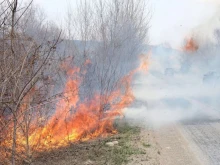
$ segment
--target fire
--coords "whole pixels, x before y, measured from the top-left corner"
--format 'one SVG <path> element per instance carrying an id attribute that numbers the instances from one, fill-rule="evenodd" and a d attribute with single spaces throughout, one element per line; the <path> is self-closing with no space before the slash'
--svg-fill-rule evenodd
<path id="1" fill-rule="evenodd" d="M 191 39 L 188 39 L 184 47 L 184 51 L 193 52 L 197 51 L 199 47 L 198 46 L 198 45 L 194 39 L 193 38 L 189 38 Z"/>
<path id="2" fill-rule="evenodd" d="M 118 132 L 113 126 L 114 120 L 116 116 L 123 116 L 123 110 L 135 100 L 132 90 L 132 76 L 138 71 L 142 70 L 146 71 L 148 66 L 148 57 L 143 56 L 141 59 L 141 63 L 139 68 L 132 71 L 128 74 L 120 79 L 119 86 L 112 90 L 111 93 L 106 96 L 101 95 L 98 93 L 93 96 L 93 99 L 82 102 L 79 95 L 80 86 L 83 80 L 79 73 L 85 74 L 85 71 L 79 68 L 74 68 L 70 69 L 63 64 L 63 68 L 67 70 L 68 79 L 66 82 L 63 92 L 63 98 L 57 101 L 55 110 L 49 119 L 41 117 L 35 117 L 29 125 L 29 131 L 25 133 L 20 129 L 17 130 L 17 153 L 26 153 L 30 154 L 35 151 L 39 152 L 67 146 L 71 143 L 79 141 L 84 141 L 98 137 L 104 137 Z M 31 109 L 29 102 L 30 103 L 35 90 L 34 88 L 26 97 L 20 107 L 19 112 L 22 116 Z M 9 131 L 5 132 L 9 134 L 1 144 L 2 148 L 10 148 L 12 144 L 12 140 L 7 140 L 12 138 L 12 126 L 9 126 Z M 22 123 L 25 117 L 21 117 L 19 122 Z M 90 64 L 90 60 L 86 60 L 85 65 Z M 6 153 L 3 157 L 7 157 Z"/>
<path id="3" fill-rule="evenodd" d="M 139 71 L 146 73 L 148 71 L 149 61 L 149 57 L 150 57 L 152 53 L 150 50 L 149 53 L 146 55 L 144 55 L 140 56 L 140 62 L 141 62 L 139 67 L 138 70 Z"/>

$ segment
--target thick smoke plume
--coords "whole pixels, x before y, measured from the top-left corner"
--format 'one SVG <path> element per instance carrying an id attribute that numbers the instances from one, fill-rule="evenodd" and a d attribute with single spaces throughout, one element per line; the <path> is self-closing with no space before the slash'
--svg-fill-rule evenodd
<path id="1" fill-rule="evenodd" d="M 220 50 L 220 13 L 219 13 L 205 24 L 192 31 L 191 36 L 187 38 L 180 50 L 176 50 L 159 46 L 153 46 L 147 49 L 152 51 L 152 54 L 149 60 L 149 69 L 147 74 L 139 75 L 139 79 L 134 83 L 136 102 L 131 109 L 127 109 L 126 117 L 144 123 L 152 123 L 156 125 L 161 125 L 175 122 L 218 118 L 220 113 L 219 109 L 220 105 L 219 99 L 220 99 Z"/>

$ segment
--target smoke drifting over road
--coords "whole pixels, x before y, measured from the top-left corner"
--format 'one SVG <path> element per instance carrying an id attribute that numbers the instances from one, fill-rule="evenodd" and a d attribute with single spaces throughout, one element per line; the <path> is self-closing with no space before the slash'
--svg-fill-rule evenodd
<path id="1" fill-rule="evenodd" d="M 148 74 L 139 75 L 139 77 L 134 84 L 135 95 L 137 100 L 134 106 L 126 111 L 126 117 L 131 118 L 143 123 L 152 123 L 158 125 L 167 124 L 173 122 L 187 120 L 198 120 L 210 118 L 216 118 L 220 117 L 220 101 L 219 103 L 220 95 L 220 47 L 220 20 L 219 22 L 220 13 L 214 17 L 206 24 L 202 25 L 195 30 L 194 30 L 190 40 L 185 41 L 180 51 L 175 50 L 170 48 L 166 48 L 162 46 L 153 46 L 148 49 L 152 51 L 152 55 L 149 60 L 149 70 Z M 183 47 L 188 48 L 196 44 L 196 48 L 193 48 L 189 51 Z"/>

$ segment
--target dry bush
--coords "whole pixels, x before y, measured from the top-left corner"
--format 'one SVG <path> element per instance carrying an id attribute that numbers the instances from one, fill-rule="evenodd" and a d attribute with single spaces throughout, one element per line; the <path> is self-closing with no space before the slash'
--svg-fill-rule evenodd
<path id="1" fill-rule="evenodd" d="M 125 84 L 121 83 L 123 78 L 133 73 L 131 71 L 137 67 L 138 57 L 142 51 L 144 44 L 148 43 L 148 34 L 150 17 L 151 17 L 147 0 L 124 0 L 126 1 L 114 0 L 107 1 L 103 0 L 98 0 L 92 1 L 84 0 L 82 1 L 78 1 L 77 9 L 75 10 L 70 8 L 67 17 L 67 38 L 71 41 L 75 39 L 74 44 L 74 50 L 71 52 L 76 55 L 72 63 L 80 64 L 86 59 L 90 59 L 90 64 L 86 66 L 87 68 L 87 72 L 84 78 L 81 91 L 82 98 L 89 101 L 96 94 L 100 95 L 100 110 L 104 111 L 108 110 L 108 103 L 112 94 L 112 91 L 125 88 Z M 80 44 L 78 40 L 81 40 Z"/>
<path id="2" fill-rule="evenodd" d="M 7 1 L 5 0 L 0 5 L 0 53 L 1 57 L 0 62 L 0 120 L 0 147 L 1 155 L 0 160 L 4 159 L 4 164 L 11 162 L 11 164 L 15 164 L 17 160 L 23 159 L 27 161 L 31 158 L 31 150 L 29 144 L 28 137 L 31 130 L 31 125 L 37 122 L 39 124 L 39 120 L 42 113 L 46 113 L 44 109 L 46 106 L 39 106 L 47 102 L 51 96 L 49 92 L 51 89 L 53 81 L 51 74 L 55 69 L 53 60 L 58 60 L 55 57 L 55 51 L 60 39 L 60 31 L 57 35 L 57 31 L 53 31 L 50 24 L 39 22 L 37 12 L 32 7 L 32 1 L 25 5 L 16 0 Z M 25 142 L 24 140 L 21 147 L 18 142 L 21 137 L 25 137 Z M 33 22 L 35 28 L 30 27 Z M 18 151 L 23 151 L 18 153 Z"/>

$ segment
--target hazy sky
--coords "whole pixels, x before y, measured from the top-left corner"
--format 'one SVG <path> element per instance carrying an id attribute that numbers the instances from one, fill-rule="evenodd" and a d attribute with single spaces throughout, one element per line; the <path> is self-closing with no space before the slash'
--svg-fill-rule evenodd
<path id="1" fill-rule="evenodd" d="M 152 10 L 153 16 L 151 21 L 150 38 L 151 44 L 160 44 L 167 43 L 176 48 L 180 46 L 186 36 L 189 35 L 192 30 L 193 29 L 199 26 L 213 17 L 217 11 L 220 0 L 149 0 L 151 5 L 150 9 Z M 56 22 L 60 22 L 62 17 L 64 16 L 66 11 L 68 2 L 75 4 L 76 0 L 35 0 L 35 3 L 39 4 L 45 11 L 46 15 L 51 19 L 55 20 Z"/>

